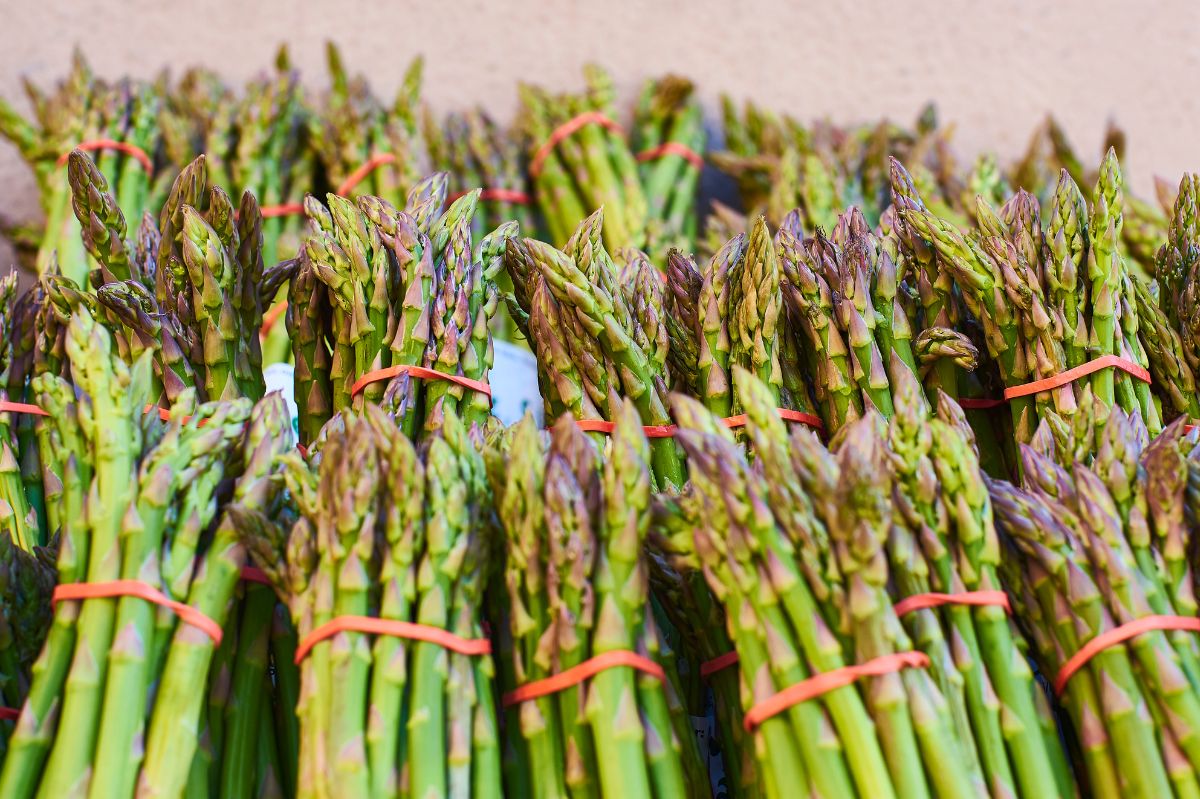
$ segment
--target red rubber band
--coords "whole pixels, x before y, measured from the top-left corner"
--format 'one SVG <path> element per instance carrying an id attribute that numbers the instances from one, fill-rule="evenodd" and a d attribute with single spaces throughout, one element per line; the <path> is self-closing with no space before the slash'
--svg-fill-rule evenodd
<path id="1" fill-rule="evenodd" d="M 893 606 L 894 613 L 899 617 L 918 610 L 934 608 L 946 605 L 989 606 L 1000 606 L 1011 614 L 1011 608 L 1007 593 L 999 590 L 985 590 L 949 594 L 933 592 L 913 595 L 905 598 Z"/>
<path id="2" fill-rule="evenodd" d="M 789 687 L 752 706 L 746 713 L 744 719 L 744 728 L 751 733 L 765 721 L 799 703 L 817 698 L 833 690 L 847 686 L 863 677 L 878 676 L 908 668 L 927 668 L 931 661 L 925 654 L 915 650 L 884 655 L 859 665 L 849 666 L 818 674 Z"/>
<path id="3" fill-rule="evenodd" d="M 381 166 L 396 162 L 397 158 L 393 153 L 378 153 L 373 155 L 351 173 L 336 190 L 336 195 L 345 196 L 374 171 Z"/>
<path id="4" fill-rule="evenodd" d="M 1063 386 L 1101 369 L 1111 367 L 1119 369 L 1146 383 L 1152 383 L 1150 373 L 1138 364 L 1115 355 L 1105 355 L 1051 377 L 1004 389 L 1004 397 L 1007 399 L 1039 393 Z"/>
<path id="5" fill-rule="evenodd" d="M 263 218 L 269 218 L 294 215 L 303 215 L 305 211 L 303 203 L 285 203 L 285 204 L 266 206 L 260 207 L 260 213 Z"/>
<path id="6" fill-rule="evenodd" d="M 527 205 L 531 203 L 531 199 L 529 195 L 521 191 L 502 188 L 486 188 L 481 190 L 480 201 L 491 201 L 502 202 L 519 205 Z M 446 203 L 450 204 L 469 193 L 468 191 L 460 191 L 448 196 Z"/>
<path id="7" fill-rule="evenodd" d="M 650 675 L 661 681 L 665 680 L 665 674 L 661 666 L 653 661 L 635 652 L 628 650 L 614 650 L 600 654 L 564 671 L 519 687 L 505 694 L 501 700 L 504 708 L 565 690 L 581 683 L 601 672 L 616 667 L 628 667 Z"/>
<path id="8" fill-rule="evenodd" d="M 492 396 L 491 388 L 488 383 L 467 378 L 462 376 L 447 374 L 419 366 L 397 365 L 372 371 L 362 376 L 352 385 L 351 392 L 352 397 L 358 394 L 366 386 L 372 383 L 387 380 L 406 372 L 415 378 L 437 380 L 445 380 L 486 395 L 490 400 Z"/>
<path id="9" fill-rule="evenodd" d="M 955 400 L 962 409 L 972 409 L 983 410 L 998 407 L 1007 404 L 1007 399 L 985 398 L 962 398 Z"/>
<path id="10" fill-rule="evenodd" d="M 705 679 L 717 672 L 732 666 L 739 662 L 739 654 L 735 651 L 729 651 L 711 660 L 702 663 L 699 670 L 700 676 Z"/>
<path id="11" fill-rule="evenodd" d="M 31 404 L 12 402 L 5 400 L 0 400 L 0 413 L 6 412 L 31 414 L 49 417 L 49 413 L 37 406 Z"/>
<path id="12" fill-rule="evenodd" d="M 248 582 L 271 586 L 272 584 L 264 571 L 257 567 L 247 565 L 242 568 L 240 577 L 243 582 Z"/>
<path id="13" fill-rule="evenodd" d="M 1158 630 L 1166 630 L 1200 632 L 1200 618 L 1165 615 L 1151 615 L 1121 625 L 1102 633 L 1089 641 L 1070 658 L 1059 670 L 1055 678 L 1054 687 L 1056 695 L 1062 695 L 1070 678 L 1092 658 L 1105 649 L 1124 642 L 1143 633 Z"/>
<path id="14" fill-rule="evenodd" d="M 52 603 L 67 600 L 81 600 L 132 596 L 171 609 L 184 622 L 200 630 L 213 640 L 214 645 L 219 645 L 222 638 L 222 629 L 218 623 L 191 606 L 173 600 L 148 584 L 137 580 L 123 579 L 96 583 L 74 583 L 57 585 L 52 596 Z"/>
<path id="15" fill-rule="evenodd" d="M 308 449 L 302 444 L 298 442 L 296 446 L 297 449 L 300 453 L 303 458 L 307 459 L 308 455 Z"/>
<path id="16" fill-rule="evenodd" d="M 463 655 L 478 656 L 490 654 L 491 646 L 489 639 L 465 639 L 441 628 L 403 621 L 360 616 L 339 616 L 320 626 L 304 637 L 296 649 L 295 663 L 300 664 L 315 645 L 341 632 L 359 632 L 377 635 L 384 635 L 432 643 Z"/>
<path id="17" fill-rule="evenodd" d="M 638 153 L 635 157 L 637 161 L 642 162 L 657 159 L 665 155 L 676 155 L 685 159 L 697 169 L 704 169 L 704 157 L 681 142 L 670 141 L 656 147 Z"/>
<path id="18" fill-rule="evenodd" d="M 279 318 L 285 313 L 289 303 L 285 300 L 270 308 L 264 316 L 262 325 L 260 328 L 260 339 L 265 339 L 273 326 Z"/>
<path id="19" fill-rule="evenodd" d="M 71 152 L 75 150 L 89 151 L 112 150 L 120 152 L 130 156 L 139 162 L 148 176 L 152 176 L 154 171 L 152 159 L 143 149 L 135 145 L 106 138 L 98 138 L 78 143 L 72 150 L 62 154 L 56 161 L 56 166 L 61 167 L 67 163 Z"/>
<path id="20" fill-rule="evenodd" d="M 605 115 L 597 111 L 587 111 L 568 120 L 552 131 L 549 137 L 535 152 L 530 161 L 529 168 L 530 175 L 536 178 L 540 174 L 545 161 L 557 146 L 561 142 L 588 124 L 596 124 L 625 135 L 620 125 Z"/>
<path id="21" fill-rule="evenodd" d="M 5 720 L 9 720 L 16 721 L 20 715 L 20 709 L 14 708 L 0 707 L 0 721 Z"/>
<path id="22" fill-rule="evenodd" d="M 1184 435 L 1188 434 L 1197 428 L 1198 425 L 1194 424 L 1184 424 Z"/>

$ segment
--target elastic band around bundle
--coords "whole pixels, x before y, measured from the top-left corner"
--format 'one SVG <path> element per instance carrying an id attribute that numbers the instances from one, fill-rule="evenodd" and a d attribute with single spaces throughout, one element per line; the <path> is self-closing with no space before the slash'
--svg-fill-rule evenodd
<path id="1" fill-rule="evenodd" d="M 765 721 L 799 703 L 817 698 L 831 691 L 847 686 L 864 677 L 879 676 L 906 668 L 927 668 L 930 664 L 929 657 L 915 650 L 881 656 L 859 665 L 849 666 L 818 674 L 789 687 L 752 706 L 746 713 L 744 719 L 744 728 L 751 733 Z"/>
<path id="2" fill-rule="evenodd" d="M 1048 391 L 1068 384 L 1080 378 L 1106 368 L 1117 368 L 1146 383 L 1152 383 L 1151 374 L 1144 368 L 1129 360 L 1111 354 L 1105 355 L 1054 376 L 1005 389 L 1004 394 L 1005 400 Z"/>
<path id="3" fill-rule="evenodd" d="M 954 401 L 962 408 L 966 410 L 984 410 L 1002 406 L 1007 404 L 1007 400 L 1002 398 L 959 398 Z"/>
<path id="4" fill-rule="evenodd" d="M 296 664 L 300 664 L 315 645 L 341 632 L 355 632 L 396 637 L 432 643 L 459 654 L 470 656 L 480 656 L 492 653 L 489 639 L 468 639 L 460 637 L 444 629 L 410 622 L 361 616 L 339 616 L 321 625 L 306 636 L 298 645 L 294 659 Z"/>
<path id="5" fill-rule="evenodd" d="M 713 674 L 735 665 L 739 662 L 739 654 L 735 651 L 729 651 L 700 665 L 699 671 L 701 678 L 706 679 Z"/>
<path id="6" fill-rule="evenodd" d="M 215 645 L 219 645 L 222 638 L 222 629 L 217 622 L 189 605 L 172 600 L 160 591 L 148 584 L 137 580 L 122 579 L 113 581 L 93 583 L 74 583 L 57 585 L 52 596 L 52 602 L 56 603 L 60 601 L 114 598 L 132 596 L 170 609 L 184 622 L 198 629 L 212 639 Z"/>
<path id="7" fill-rule="evenodd" d="M 444 380 L 483 394 L 491 400 L 492 392 L 490 385 L 486 382 L 475 380 L 461 376 L 448 374 L 424 367 L 412 365 L 397 365 L 368 372 L 358 379 L 351 387 L 351 396 L 357 395 L 369 384 L 391 379 L 405 372 L 416 379 Z"/>
<path id="8" fill-rule="evenodd" d="M 0 721 L 8 720 L 15 721 L 20 718 L 20 709 L 14 708 L 0 707 Z"/>
<path id="9" fill-rule="evenodd" d="M 280 317 L 284 315 L 289 303 L 285 300 L 273 306 L 264 316 L 263 322 L 260 328 L 260 339 L 265 339 L 274 325 Z"/>
<path id="10" fill-rule="evenodd" d="M 55 163 L 59 168 L 67 163 L 71 152 L 75 150 L 90 151 L 112 150 L 126 154 L 135 159 L 141 165 L 148 176 L 152 176 L 154 171 L 152 159 L 143 149 L 135 145 L 106 138 L 100 138 L 79 142 L 72 150 L 62 154 Z"/>
<path id="11" fill-rule="evenodd" d="M 540 174 L 545 161 L 557 146 L 561 142 L 589 124 L 596 124 L 624 135 L 623 130 L 619 124 L 598 111 L 589 111 L 580 114 L 568 120 L 553 130 L 547 139 L 535 152 L 530 161 L 529 168 L 530 175 L 536 177 Z"/>
<path id="12" fill-rule="evenodd" d="M 935 592 L 913 595 L 905 598 L 892 607 L 898 617 L 922 609 L 929 609 L 947 605 L 980 606 L 1002 606 L 1006 612 L 1011 613 L 1011 608 L 1007 593 L 999 590 L 982 590 L 956 593 L 939 593 Z"/>
<path id="13" fill-rule="evenodd" d="M 271 582 L 264 571 L 257 567 L 247 565 L 242 567 L 240 578 L 243 582 L 247 582 L 271 586 Z"/>
<path id="14" fill-rule="evenodd" d="M 638 153 L 635 157 L 638 162 L 652 161 L 667 155 L 675 155 L 683 158 L 697 169 L 704 169 L 704 157 L 681 142 L 670 141 L 656 147 Z"/>
<path id="15" fill-rule="evenodd" d="M 369 158 L 349 175 L 338 187 L 335 193 L 341 196 L 345 196 L 374 171 L 381 166 L 397 162 L 397 157 L 391 153 L 376 153 Z"/>
<path id="16" fill-rule="evenodd" d="M 484 201 L 492 201 L 520 205 L 527 205 L 532 201 L 529 195 L 521 191 L 503 188 L 486 188 L 481 190 L 479 200 Z M 446 204 L 450 204 L 467 195 L 470 191 L 461 191 L 447 196 Z"/>
<path id="17" fill-rule="evenodd" d="M 503 696 L 501 705 L 506 708 L 528 701 L 562 691 L 580 684 L 603 671 L 618 667 L 628 667 L 647 674 L 661 681 L 665 680 L 665 673 L 659 664 L 635 652 L 628 650 L 614 650 L 600 654 L 564 671 L 519 687 Z"/>
<path id="18" fill-rule="evenodd" d="M 276 205 L 264 206 L 260 207 L 260 214 L 264 219 L 269 218 L 296 215 L 303 215 L 305 210 L 303 203 L 288 203 Z"/>
<path id="19" fill-rule="evenodd" d="M 783 420 L 801 423 L 820 431 L 825 430 L 822 421 L 814 415 L 785 408 L 777 408 L 779 415 Z M 579 429 L 588 432 L 596 432 L 610 435 L 615 429 L 615 422 L 595 419 L 581 419 L 576 422 Z M 647 438 L 671 438 L 677 436 L 679 429 L 677 425 L 651 425 L 642 427 L 643 433 Z M 749 420 L 746 414 L 720 419 L 725 426 L 732 429 L 742 427 L 748 424 Z"/>
<path id="20" fill-rule="evenodd" d="M 1124 642 L 1146 632 L 1157 631 L 1179 631 L 1200 632 L 1200 618 L 1168 615 L 1151 615 L 1120 625 L 1097 636 L 1089 641 L 1081 648 L 1059 669 L 1054 682 L 1055 693 L 1059 696 L 1063 694 L 1071 677 L 1101 651 Z"/>
<path id="21" fill-rule="evenodd" d="M 3 399 L 0 403 L 0 413 L 10 412 L 11 413 L 22 413 L 50 417 L 48 412 L 35 405 L 25 403 L 11 402 Z"/>

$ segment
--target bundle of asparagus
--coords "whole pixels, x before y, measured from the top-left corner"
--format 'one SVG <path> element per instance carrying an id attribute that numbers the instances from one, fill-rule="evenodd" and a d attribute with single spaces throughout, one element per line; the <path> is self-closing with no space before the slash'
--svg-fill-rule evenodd
<path id="1" fill-rule="evenodd" d="M 1182 421 L 1174 423 L 1151 445 L 1139 417 L 1116 408 L 1102 430 L 1092 468 L 1076 462 L 1066 469 L 1031 446 L 1022 446 L 1023 487 L 996 480 L 987 484 L 1005 537 L 1001 572 L 1041 670 L 1051 680 L 1070 724 L 1071 739 L 1090 796 L 1190 796 L 1197 791 L 1196 717 L 1200 709 L 1194 679 L 1198 655 L 1195 594 L 1188 554 L 1196 529 L 1196 516 L 1185 513 L 1190 475 L 1196 475 L 1200 454 L 1196 433 L 1184 438 Z"/>
<path id="2" fill-rule="evenodd" d="M 300 768 L 296 796 L 501 796 L 501 763 L 488 641 L 482 637 L 480 611 L 491 544 L 486 526 L 490 497 L 482 458 L 453 409 L 446 409 L 442 428 L 419 450 L 397 429 L 401 421 L 369 403 L 359 412 L 346 411 L 327 429 L 317 467 L 295 454 L 285 457 L 288 488 L 300 514 L 292 528 L 268 522 L 244 526 L 247 546 L 289 609 L 302 640 L 296 655 L 301 670 L 300 721 Z"/>
<path id="3" fill-rule="evenodd" d="M 435 168 L 450 175 L 450 184 L 455 190 L 450 198 L 455 199 L 476 188 L 481 189 L 481 207 L 474 217 L 472 234 L 477 238 L 506 222 L 516 221 L 524 231 L 533 229 L 530 207 L 531 199 L 526 190 L 526 178 L 521 161 L 521 149 L 511 132 L 501 127 L 480 108 L 468 112 L 448 114 L 439 126 L 432 115 L 426 115 L 425 134 Z"/>
<path id="4" fill-rule="evenodd" d="M 723 425 L 689 397 L 674 397 L 680 440 L 688 454 L 691 486 L 671 507 L 682 521 L 662 527 L 662 540 L 676 558 L 701 571 L 722 604 L 742 677 L 742 722 L 753 741 L 760 790 L 768 796 L 799 789 L 830 796 L 1015 795 L 1066 795 L 1073 792 L 1044 703 L 1038 710 L 1037 687 L 1027 666 L 1002 647 L 1011 632 L 1000 608 L 921 610 L 901 620 L 892 603 L 932 586 L 961 590 L 969 579 L 989 584 L 989 551 L 995 539 L 978 464 L 957 424 L 922 419 L 948 457 L 934 466 L 926 455 L 911 479 L 893 471 L 892 462 L 911 453 L 889 450 L 874 412 L 846 427 L 836 453 L 827 452 L 810 432 L 797 428 L 789 437 L 775 410 L 769 389 L 743 369 L 734 372 L 750 420 L 746 429 L 756 458 L 752 468 Z M 927 492 L 929 469 L 952 479 L 954 513 Z M 927 408 L 915 379 L 901 379 L 904 412 Z M 897 476 L 896 504 L 876 487 L 891 481 Z M 899 445 L 911 433 L 893 421 L 892 437 Z"/>
<path id="5" fill-rule="evenodd" d="M 662 644 L 649 605 L 647 568 L 641 549 L 649 524 L 649 448 L 635 406 L 627 400 L 617 405 L 617 419 L 606 459 L 567 414 L 555 424 L 547 452 L 529 415 L 512 430 L 505 449 L 489 451 L 488 466 L 507 543 L 505 650 L 512 654 L 500 668 L 506 714 L 507 787 L 509 795 L 645 797 L 703 796 L 709 792 L 708 778 L 688 716 L 680 702 L 673 663 L 658 657 Z"/>
<path id="6" fill-rule="evenodd" d="M 273 455 L 290 440 L 281 426 L 281 403 L 265 401 L 250 420 L 244 467 L 238 454 L 251 404 L 243 399 L 195 406 L 195 392 L 182 391 L 166 423 L 142 410 L 153 396 L 151 354 L 143 353 L 130 367 L 117 355 L 111 335 L 82 307 L 67 325 L 65 344 L 73 385 L 50 373 L 35 377 L 33 385 L 57 446 L 45 468 L 61 485 L 62 521 L 54 620 L 0 775 L 0 793 L 6 796 L 61 795 L 132 796 L 137 783 L 142 795 L 176 795 L 188 780 L 202 722 L 200 713 L 205 673 L 244 561 L 228 511 L 211 539 L 202 535 L 217 512 L 215 495 L 226 474 L 238 478 L 233 502 L 268 502 L 267 476 Z"/>
<path id="7" fill-rule="evenodd" d="M 1075 413 L 1083 387 L 1088 385 L 1103 404 L 1139 413 L 1152 434 L 1161 429 L 1161 406 L 1150 391 L 1149 358 L 1141 337 L 1157 331 L 1140 327 L 1135 276 L 1131 275 L 1119 250 L 1123 205 L 1120 173 L 1114 152 L 1109 151 L 1095 188 L 1090 217 L 1078 187 L 1065 171 L 1061 173 L 1049 219 L 1043 229 L 1037 199 L 1021 190 L 996 213 L 982 198 L 977 209 L 978 226 L 966 234 L 925 207 L 903 169 L 894 164 L 893 189 L 901 221 L 910 235 L 935 251 L 937 279 L 931 280 L 936 292 L 950 300 L 946 281 L 939 291 L 938 282 L 947 272 L 959 290 L 955 295 L 979 324 L 1005 384 L 1017 440 L 1029 442 L 1040 417 L 1050 410 L 1068 419 Z"/>
<path id="8" fill-rule="evenodd" d="M 66 154 L 78 147 L 96 151 L 99 170 L 108 177 L 118 207 L 130 218 L 139 218 L 144 207 L 156 205 L 171 177 L 154 171 L 162 135 L 156 120 L 162 104 L 158 89 L 126 80 L 111 84 L 96 78 L 78 50 L 67 78 L 49 96 L 28 81 L 24 85 L 36 119 L 30 123 L 5 101 L 0 101 L 0 135 L 13 142 L 37 178 L 45 225 L 41 234 L 17 235 L 18 244 L 36 245 L 35 271 L 46 272 L 56 257 L 68 277 L 82 285 L 87 273 L 87 260 L 80 238 L 80 227 L 70 216 L 72 191 L 65 167 Z"/>
<path id="9" fill-rule="evenodd" d="M 499 303 L 494 278 L 501 268 L 505 241 L 517 234 L 517 223 L 505 223 L 474 245 L 471 230 L 481 191 L 469 192 L 441 212 L 446 198 L 446 176 L 439 173 L 421 182 L 411 192 L 404 212 L 378 197 L 363 197 L 355 201 L 329 194 L 327 208 L 311 198 L 306 202 L 309 230 L 290 297 L 287 321 L 297 366 L 295 392 L 300 401 L 301 440 L 308 445 L 331 414 L 367 403 L 383 403 L 399 417 L 404 434 L 414 437 L 419 429 L 437 430 L 444 410 L 458 409 L 467 425 L 482 425 L 489 419 L 490 395 L 487 379 L 493 356 L 490 323 Z"/>
<path id="10" fill-rule="evenodd" d="M 390 203 L 399 204 L 411 187 L 431 171 L 430 157 L 422 130 L 420 91 L 424 60 L 416 58 L 404 75 L 394 102 L 388 107 L 372 93 L 365 77 L 348 75 L 338 48 L 332 43 L 327 43 L 327 57 L 331 88 L 319 111 L 310 117 L 310 139 L 322 166 L 328 186 L 339 194 L 347 195 L 353 190 L 357 193 L 378 196 Z"/>
<path id="11" fill-rule="evenodd" d="M 633 141 L 641 179 L 648 206 L 646 248 L 660 264 L 670 248 L 691 251 L 697 236 L 697 193 L 706 142 L 702 113 L 692 82 L 675 74 L 644 83 L 634 118 Z"/>
<path id="12" fill-rule="evenodd" d="M 646 243 L 648 208 L 635 157 L 615 117 L 612 77 L 598 65 L 587 65 L 583 71 L 588 90 L 583 94 L 554 96 L 536 86 L 521 84 L 521 126 L 530 151 L 529 174 L 537 195 L 538 206 L 552 242 L 566 242 L 574 225 L 592 209 L 604 208 L 609 220 L 604 232 L 605 244 L 614 251 L 626 247 L 642 247 Z"/>
<path id="13" fill-rule="evenodd" d="M 98 266 L 90 276 L 96 295 L 84 294 L 70 278 L 51 273 L 47 286 L 59 313 L 86 306 L 111 330 L 120 353 L 130 363 L 145 351 L 153 352 L 155 404 L 173 403 L 182 390 L 195 387 L 201 400 L 214 401 L 239 397 L 260 398 L 264 390 L 259 332 L 263 307 L 290 273 L 286 264 L 264 277 L 262 254 L 262 219 L 255 196 L 245 192 L 237 209 L 222 188 L 208 185 L 205 157 L 198 157 L 177 176 L 157 222 L 148 214 L 143 217 L 135 239 L 127 239 L 126 219 L 114 200 L 104 176 L 85 153 L 72 151 L 68 165 L 74 213 L 84 226 L 83 243 Z M 56 327 L 47 320 L 44 329 Z"/>
<path id="14" fill-rule="evenodd" d="M 56 540 L 48 547 L 23 548 L 10 527 L 6 524 L 0 531 L 0 763 L 4 758 L 17 712 L 28 693 L 33 663 L 44 641 L 51 621 L 50 599 L 55 581 Z"/>

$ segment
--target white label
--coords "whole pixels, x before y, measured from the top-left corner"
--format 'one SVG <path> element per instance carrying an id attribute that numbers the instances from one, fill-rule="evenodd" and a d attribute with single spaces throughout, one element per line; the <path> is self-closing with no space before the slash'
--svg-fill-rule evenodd
<path id="1" fill-rule="evenodd" d="M 293 433 L 298 437 L 298 409 L 294 397 L 294 365 L 289 363 L 275 363 L 266 367 L 263 372 L 266 389 L 266 393 L 279 392 L 285 401 L 291 421 Z"/>
<path id="2" fill-rule="evenodd" d="M 507 342 L 496 340 L 494 344 L 494 364 L 488 376 L 493 394 L 492 413 L 508 426 L 519 421 L 527 411 L 531 411 L 538 426 L 543 426 L 544 405 L 539 391 L 537 361 L 533 354 L 526 350 Z"/>

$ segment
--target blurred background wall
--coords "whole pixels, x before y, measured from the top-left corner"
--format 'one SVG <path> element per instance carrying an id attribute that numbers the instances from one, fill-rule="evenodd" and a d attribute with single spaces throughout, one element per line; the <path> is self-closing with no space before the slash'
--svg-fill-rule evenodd
<path id="1" fill-rule="evenodd" d="M 1176 182 L 1184 169 L 1200 169 L 1200 4 L 1191 0 L 989 0 L 823 0 L 662 0 L 653 3 L 630 0 L 390 0 L 82 0 L 5 0 L 0 8 L 0 94 L 26 110 L 20 80 L 49 85 L 64 75 L 72 47 L 79 45 L 99 75 L 152 77 L 163 68 L 203 63 L 232 79 L 243 79 L 270 65 L 275 46 L 286 41 L 309 86 L 324 87 L 324 41 L 338 41 L 352 70 L 368 72 L 377 91 L 390 95 L 412 56 L 426 55 L 425 98 L 440 110 L 479 103 L 505 121 L 515 111 L 518 78 L 561 89 L 580 85 L 579 66 L 590 59 L 609 67 L 628 100 L 645 76 L 676 70 L 696 80 L 711 117 L 720 93 L 750 98 L 803 119 L 825 117 L 845 122 L 891 117 L 909 123 L 926 101 L 936 100 L 942 118 L 957 123 L 957 148 L 964 157 L 992 149 L 1006 163 L 1020 156 L 1029 134 L 1049 110 L 1056 114 L 1081 153 L 1096 159 L 1106 120 L 1113 118 L 1128 132 L 1127 174 L 1135 192 L 1150 198 L 1155 174 Z M 34 181 L 12 147 L 0 141 L 0 215 L 25 220 L 37 214 Z M 6 267 L 12 255 L 0 242 L 0 267 Z"/>

